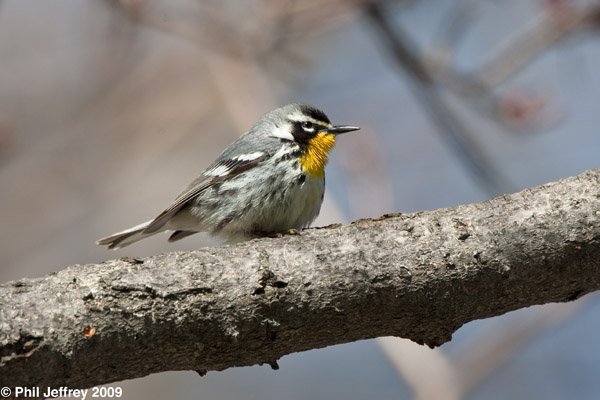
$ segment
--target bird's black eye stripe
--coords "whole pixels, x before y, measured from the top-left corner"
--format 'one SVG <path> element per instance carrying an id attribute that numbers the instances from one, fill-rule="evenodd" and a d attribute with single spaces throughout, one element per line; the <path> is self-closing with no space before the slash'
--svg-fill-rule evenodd
<path id="1" fill-rule="evenodd" d="M 318 123 L 306 120 L 304 121 L 295 121 L 291 121 L 291 132 L 294 138 L 295 142 L 301 145 L 308 144 L 308 141 L 316 135 L 321 129 L 325 129 L 325 126 Z"/>

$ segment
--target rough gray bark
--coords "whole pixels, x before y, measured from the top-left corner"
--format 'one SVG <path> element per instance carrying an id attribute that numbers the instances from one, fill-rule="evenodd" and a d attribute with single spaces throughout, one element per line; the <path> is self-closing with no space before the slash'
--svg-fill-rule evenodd
<path id="1" fill-rule="evenodd" d="M 266 363 L 276 366 L 276 360 L 284 354 L 390 334 L 435 347 L 451 339 L 451 334 L 466 322 L 537 304 L 570 301 L 600 288 L 600 170 L 591 170 L 579 176 L 475 204 L 412 214 L 389 215 L 373 220 L 360 220 L 350 225 L 305 231 L 299 236 L 256 240 L 229 247 L 204 248 L 193 252 L 163 254 L 139 260 L 123 258 L 96 265 L 73 266 L 42 278 L 0 285 L 0 386 L 64 386 L 80 388 L 171 370 L 221 370 L 229 367 Z"/>

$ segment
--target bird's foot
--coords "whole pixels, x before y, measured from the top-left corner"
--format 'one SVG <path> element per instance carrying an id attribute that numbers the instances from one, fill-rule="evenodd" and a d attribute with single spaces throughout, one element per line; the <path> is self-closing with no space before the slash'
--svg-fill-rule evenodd
<path id="1" fill-rule="evenodd" d="M 280 238 L 281 238 L 288 235 L 300 235 L 301 231 L 296 229 L 290 229 L 283 232 L 279 232 L 273 235 L 273 237 Z"/>

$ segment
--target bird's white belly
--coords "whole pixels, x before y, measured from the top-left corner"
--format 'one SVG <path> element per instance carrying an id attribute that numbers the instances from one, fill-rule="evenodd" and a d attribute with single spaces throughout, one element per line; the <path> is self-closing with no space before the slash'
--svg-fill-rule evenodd
<path id="1" fill-rule="evenodd" d="M 244 214 L 240 216 L 239 220 L 232 221 L 224 228 L 224 232 L 231 232 L 268 233 L 281 232 L 292 229 L 301 229 L 308 226 L 319 214 L 324 192 L 324 177 L 312 177 L 307 175 L 303 183 L 290 184 L 284 193 L 274 193 L 265 195 L 255 204 L 251 207 L 247 208 Z"/>

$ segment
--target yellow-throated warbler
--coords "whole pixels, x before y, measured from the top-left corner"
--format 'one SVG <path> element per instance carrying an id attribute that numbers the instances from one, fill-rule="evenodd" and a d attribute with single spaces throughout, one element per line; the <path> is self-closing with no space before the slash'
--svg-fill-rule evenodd
<path id="1" fill-rule="evenodd" d="M 111 249 L 121 248 L 162 231 L 174 231 L 168 241 L 175 241 L 198 232 L 209 232 L 223 237 L 232 242 L 254 237 L 301 229 L 308 226 L 319 214 L 325 187 L 324 168 L 328 160 L 328 152 L 334 147 L 336 135 L 360 129 L 353 126 L 333 126 L 324 112 L 312 106 L 300 104 L 290 104 L 266 114 L 247 132 L 232 144 L 155 219 L 102 239 L 96 242 Z"/>

